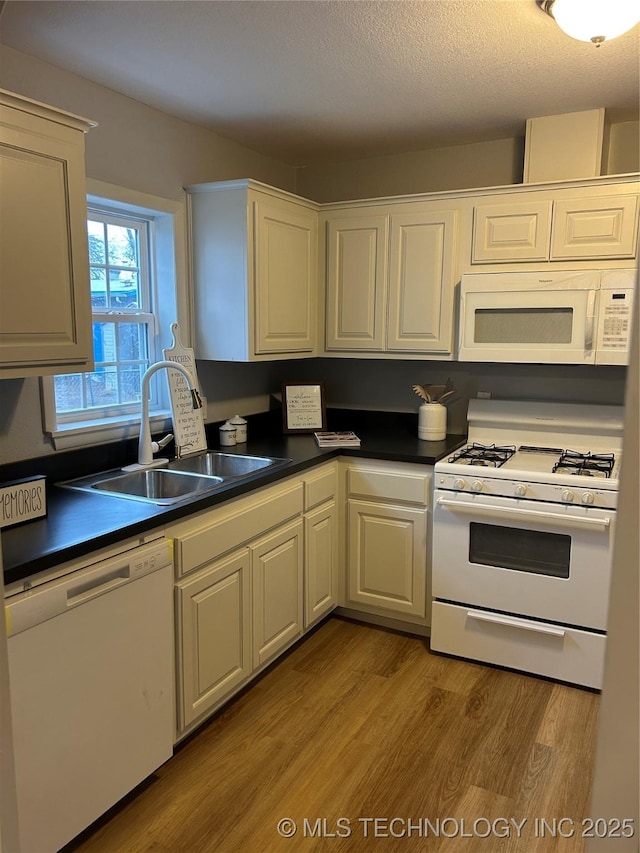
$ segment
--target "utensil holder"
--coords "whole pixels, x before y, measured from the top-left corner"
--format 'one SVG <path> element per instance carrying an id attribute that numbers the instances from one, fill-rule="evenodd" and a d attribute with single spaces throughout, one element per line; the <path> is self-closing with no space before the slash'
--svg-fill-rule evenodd
<path id="1" fill-rule="evenodd" d="M 437 403 L 424 403 L 419 408 L 418 438 L 422 440 L 437 441 L 442 440 L 446 437 L 447 419 L 447 409 L 443 404 Z"/>

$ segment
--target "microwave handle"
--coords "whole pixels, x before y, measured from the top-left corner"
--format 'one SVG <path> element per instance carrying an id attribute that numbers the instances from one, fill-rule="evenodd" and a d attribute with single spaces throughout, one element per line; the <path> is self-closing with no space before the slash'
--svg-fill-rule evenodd
<path id="1" fill-rule="evenodd" d="M 590 290 L 588 297 L 585 325 L 585 348 L 586 352 L 591 352 L 593 349 L 593 343 L 595 319 L 596 290 Z"/>

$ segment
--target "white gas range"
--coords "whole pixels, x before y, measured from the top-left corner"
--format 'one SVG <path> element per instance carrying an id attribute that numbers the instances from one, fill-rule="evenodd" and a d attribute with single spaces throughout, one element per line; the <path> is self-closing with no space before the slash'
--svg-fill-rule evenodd
<path id="1" fill-rule="evenodd" d="M 601 687 L 623 428 L 623 407 L 514 401 L 472 400 L 469 406 L 469 442 L 464 448 L 436 464 L 434 474 L 432 649 L 596 688 Z"/>

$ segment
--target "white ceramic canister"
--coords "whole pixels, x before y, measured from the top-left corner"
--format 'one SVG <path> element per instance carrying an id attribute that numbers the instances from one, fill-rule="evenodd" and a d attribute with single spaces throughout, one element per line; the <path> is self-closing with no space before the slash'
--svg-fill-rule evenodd
<path id="1" fill-rule="evenodd" d="M 226 421 L 219 429 L 219 441 L 221 446 L 232 446 L 236 444 L 236 427 Z"/>
<path id="2" fill-rule="evenodd" d="M 418 437 L 423 440 L 437 441 L 442 440 L 446 437 L 447 419 L 447 410 L 444 404 L 437 403 L 424 403 L 419 408 L 419 414 Z"/>
<path id="3" fill-rule="evenodd" d="M 232 419 L 229 419 L 228 423 L 236 428 L 236 443 L 239 444 L 247 442 L 247 420 L 236 414 Z"/>

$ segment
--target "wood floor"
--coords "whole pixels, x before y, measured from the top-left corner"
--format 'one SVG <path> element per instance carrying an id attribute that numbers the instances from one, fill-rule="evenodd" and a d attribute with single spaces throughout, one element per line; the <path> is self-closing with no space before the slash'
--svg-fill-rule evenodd
<path id="1" fill-rule="evenodd" d="M 364 851 L 451 853 L 539 853 L 583 850 L 581 822 L 588 812 L 599 695 L 590 692 L 429 653 L 428 641 L 332 617 L 255 684 L 226 707 L 176 752 L 147 785 L 81 843 L 68 847 L 83 853 L 290 853 Z M 277 824 L 285 818 L 295 822 L 298 831 L 290 838 L 280 837 Z"/>

